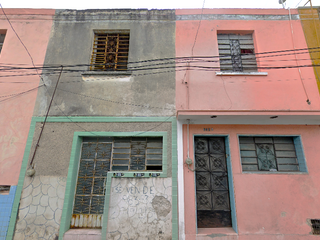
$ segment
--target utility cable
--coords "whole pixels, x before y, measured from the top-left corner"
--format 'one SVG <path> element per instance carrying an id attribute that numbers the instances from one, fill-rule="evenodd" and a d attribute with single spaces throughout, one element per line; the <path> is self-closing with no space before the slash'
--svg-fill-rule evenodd
<path id="1" fill-rule="evenodd" d="M 135 70 L 135 69 L 139 70 L 147 66 L 152 66 L 168 64 L 178 64 L 180 63 L 200 61 L 207 62 L 219 62 L 219 60 L 205 60 L 203 59 L 221 58 L 221 56 L 193 56 L 189 57 L 186 57 L 155 59 L 146 60 L 138 62 L 129 62 L 128 65 L 136 63 L 151 62 L 167 61 L 168 62 L 157 63 L 149 65 L 136 66 L 129 67 L 128 70 Z M 319 52 L 320 46 L 315 48 L 311 48 L 295 49 L 297 50 L 292 49 L 264 52 L 259 53 L 255 53 L 255 57 L 256 59 L 260 58 L 284 56 L 292 55 L 297 54 L 306 54 L 310 52 Z M 39 70 L 43 69 L 51 70 L 60 69 L 61 64 L 57 65 L 44 65 L 36 67 L 16 67 L 0 65 L 1 71 L 18 70 Z M 63 65 L 64 69 L 66 68 L 81 67 L 85 67 L 92 66 L 92 64 L 75 64 L 71 65 Z M 85 70 L 72 70 L 78 72 L 82 72 Z M 222 57 L 227 57 L 230 55 L 225 55 Z M 277 54 L 278 53 L 288 53 L 286 54 Z M 275 54 L 277 55 L 267 55 L 268 54 Z M 261 55 L 266 55 L 268 56 L 259 56 Z M 273 60 L 276 61 L 278 60 Z"/>
<path id="2" fill-rule="evenodd" d="M 171 115 L 159 124 L 154 127 L 151 128 L 143 132 L 138 133 L 135 135 L 132 136 L 137 136 L 147 132 L 149 132 L 155 129 L 165 123 L 171 118 L 177 115 L 176 114 L 175 112 L 173 115 Z"/>
<path id="3" fill-rule="evenodd" d="M 18 34 L 15 30 L 5 12 L 0 2 L 0 6 L 2 10 L 2 11 L 6 18 L 13 31 L 25 49 L 30 58 L 35 71 L 40 78 L 43 83 L 43 84 L 33 89 L 17 94 L 12 97 L 10 99 L 26 93 L 37 89 L 40 87 L 44 86 L 46 89 L 47 94 L 48 92 L 48 90 L 42 77 L 39 73 L 37 68 L 36 67 L 33 59 L 30 53 L 25 45 L 21 39 Z M 58 85 L 63 69 L 63 66 L 61 66 L 61 69 L 54 92 L 51 99 L 50 105 L 49 105 L 47 113 L 39 136 L 38 141 L 35 148 L 33 156 L 30 162 L 30 165 L 33 169 L 32 163 L 33 163 L 36 152 L 39 145 L 39 142 L 48 116 L 51 105 L 53 101 L 54 95 Z M 79 127 L 86 131 L 88 131 L 74 122 L 67 116 L 64 113 L 59 107 L 60 106 L 57 106 L 58 108 L 68 119 Z M 8 98 L 1 101 L 0 102 L 4 101 L 9 99 L 9 98 Z"/>
<path id="4" fill-rule="evenodd" d="M 32 64 L 43 83 L 45 85 L 44 81 L 43 81 L 42 77 L 38 72 L 38 71 L 35 66 L 34 61 L 29 51 L 21 39 L 18 34 L 15 30 L 13 26 L 5 12 L 0 2 L 0 6 L 4 15 L 13 31 L 19 40 L 22 45 L 25 49 L 31 60 Z"/>
<path id="5" fill-rule="evenodd" d="M 99 97 L 95 96 L 91 96 L 78 93 L 77 93 L 63 89 L 59 88 L 57 88 L 61 91 L 67 92 L 72 94 L 88 98 L 104 101 L 113 103 L 125 105 L 144 108 L 162 109 L 171 110 L 175 110 L 171 108 L 161 107 L 154 107 L 146 105 L 136 104 L 124 102 L 122 102 L 106 99 Z"/>
<path id="6" fill-rule="evenodd" d="M 1 102 L 3 102 L 11 99 L 22 95 L 33 91 L 45 85 L 40 85 L 40 86 L 30 89 L 26 91 L 15 94 L 8 95 L 4 96 L 0 96 L 0 98 L 4 97 L 8 97 L 10 98 L 8 98 L 1 100 L 0 101 Z M 10 97 L 8 96 L 12 96 Z"/>
<path id="7" fill-rule="evenodd" d="M 61 69 L 56 85 L 50 102 L 48 108 L 43 124 L 41 128 L 41 130 L 37 141 L 33 155 L 29 164 L 33 170 L 33 167 L 34 169 L 33 163 L 35 156 L 36 153 L 39 146 L 39 143 L 45 126 L 47 118 L 48 118 L 49 113 L 53 100 L 55 93 L 57 89 L 58 84 L 60 80 L 63 68 L 62 66 Z"/>
<path id="8" fill-rule="evenodd" d="M 303 86 L 303 89 L 307 99 L 306 100 L 307 104 L 309 104 L 310 106 L 311 103 L 309 99 L 309 97 L 305 87 L 304 83 L 302 79 L 302 76 L 300 68 L 298 67 L 298 70 L 302 86 Z M 291 28 L 291 36 L 293 47 L 293 49 L 295 49 L 294 36 L 293 27 L 291 17 L 291 12 L 289 7 L 288 11 L 289 9 L 288 15 L 289 13 L 289 21 Z M 297 67 L 299 64 L 296 54 L 295 55 L 296 63 Z"/>

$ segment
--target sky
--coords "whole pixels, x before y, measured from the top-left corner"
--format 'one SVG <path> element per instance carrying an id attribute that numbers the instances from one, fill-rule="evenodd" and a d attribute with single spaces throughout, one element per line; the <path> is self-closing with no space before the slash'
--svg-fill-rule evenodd
<path id="1" fill-rule="evenodd" d="M 0 0 L 1 5 L 5 8 L 42 8 L 65 9 L 101 9 L 124 8 L 137 8 L 160 9 L 192 8 L 202 8 L 204 1 L 204 7 L 207 8 L 282 8 L 282 5 L 278 1 L 280 0 L 91 0 L 87 1 L 65 0 L 51 0 L 53 1 L 45 0 Z M 286 0 L 286 8 L 296 8 L 305 4 L 308 0 Z M 320 6 L 320 0 L 311 0 L 313 6 Z M 310 6 L 308 2 L 307 6 Z"/>

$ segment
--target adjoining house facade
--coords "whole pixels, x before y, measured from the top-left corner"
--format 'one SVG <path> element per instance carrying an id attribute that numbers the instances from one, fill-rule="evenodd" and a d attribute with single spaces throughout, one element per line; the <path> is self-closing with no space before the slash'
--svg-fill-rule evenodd
<path id="1" fill-rule="evenodd" d="M 317 80 L 318 87 L 320 90 L 320 55 L 319 51 L 320 43 L 320 19 L 319 14 L 320 10 L 319 6 L 314 6 L 316 7 L 299 7 L 298 10 L 305 37 L 309 51 L 310 57 L 313 65 L 314 71 L 315 76 Z"/>
<path id="2" fill-rule="evenodd" d="M 316 70 L 310 67 L 316 63 L 315 46 L 310 28 L 302 22 L 304 9 L 215 9 L 145 10 L 118 9 L 114 10 L 7 10 L 7 16 L 29 52 L 27 53 L 4 16 L 0 22 L 3 26 L 0 30 L 1 64 L 22 64 L 18 73 L 8 76 L 4 70 L 0 75 L 8 80 L 1 90 L 3 97 L 9 93 L 17 93 L 1 102 L 2 116 L 0 147 L 4 150 L 0 162 L 0 185 L 4 192 L 10 190 L 8 195 L 0 195 L 0 239 L 142 239 L 236 239 L 241 240 L 264 239 L 314 239 L 320 232 L 320 212 L 318 207 L 319 183 L 318 144 L 320 140 L 320 103 Z M 17 75 L 22 75 L 23 81 L 30 82 L 29 88 L 19 81 Z M 34 69 L 31 59 L 40 70 L 29 75 Z"/>
<path id="3" fill-rule="evenodd" d="M 16 199 L 21 199 L 18 213 L 12 221 L 16 223 L 9 233 L 12 239 L 79 239 L 79 237 L 93 239 L 178 239 L 177 216 L 177 175 L 175 99 L 175 76 L 174 67 L 164 71 L 153 61 L 175 57 L 175 26 L 174 11 L 170 10 L 56 10 L 44 64 L 45 68 L 41 76 L 47 87 L 39 89 L 20 176 L 23 189 L 16 194 Z"/>
<path id="4" fill-rule="evenodd" d="M 316 79 L 312 68 L 306 66 L 312 65 L 297 10 L 263 9 L 203 9 L 205 10 L 176 10 L 176 58 L 190 56 L 189 62 L 176 63 L 177 69 L 184 65 L 186 71 L 176 71 L 176 103 L 178 123 L 178 179 L 179 233 L 180 239 L 300 239 L 313 239 L 318 232 L 319 215 L 318 198 L 319 165 L 318 160 L 319 150 L 317 146 L 320 141 L 319 123 L 320 117 L 320 102 Z"/>
<path id="5" fill-rule="evenodd" d="M 11 213 L 13 204 L 18 182 L 20 171 L 33 111 L 38 89 L 42 88 L 40 79 L 41 69 L 37 71 L 33 69 L 33 63 L 37 66 L 42 66 L 43 64 L 49 38 L 54 10 L 34 9 L 4 9 L 0 11 L 0 57 L 1 68 L 0 77 L 1 77 L 0 86 L 0 146 L 1 151 L 0 158 L 0 240 L 6 239 Z"/>

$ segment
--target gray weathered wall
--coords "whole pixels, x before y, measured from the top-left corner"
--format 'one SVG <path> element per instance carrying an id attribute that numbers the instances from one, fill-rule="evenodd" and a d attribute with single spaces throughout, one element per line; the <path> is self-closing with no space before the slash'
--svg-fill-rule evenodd
<path id="1" fill-rule="evenodd" d="M 111 132 L 124 132 L 145 131 L 149 129 L 156 131 L 167 132 L 167 156 L 168 178 L 144 178 L 140 179 L 126 178 L 112 179 L 112 183 L 108 227 L 108 239 L 121 239 L 125 237 L 129 239 L 147 238 L 158 239 L 171 239 L 172 227 L 172 147 L 172 127 L 171 123 L 152 122 L 120 123 L 113 122 L 109 123 L 100 122 L 96 123 L 48 122 L 45 126 L 34 161 L 36 174 L 32 177 L 25 177 L 20 204 L 14 239 L 55 239 L 59 235 L 59 231 L 69 165 L 74 132 L 84 131 Z M 36 125 L 29 158 L 30 161 L 43 124 L 39 122 Z"/>
<path id="2" fill-rule="evenodd" d="M 48 176 L 36 176 L 32 178 L 26 177 L 24 183 L 19 208 L 18 217 L 13 240 L 32 240 L 37 239 L 56 240 L 58 236 L 65 192 L 66 181 L 66 177 Z"/>
<path id="3" fill-rule="evenodd" d="M 172 122 L 166 122 L 144 122 L 90 122 L 93 116 L 142 116 L 146 117 L 157 116 L 175 117 L 175 65 L 157 65 L 146 71 L 135 71 L 132 67 L 152 64 L 149 62 L 130 65 L 124 75 L 117 72 L 93 72 L 89 70 L 94 34 L 94 30 L 130 30 L 129 63 L 155 59 L 175 58 L 175 12 L 171 10 L 57 10 L 55 16 L 45 60 L 45 67 L 40 84 L 46 83 L 39 90 L 33 116 L 45 116 L 60 72 L 59 66 L 64 66 L 50 111 L 49 116 L 88 116 L 88 122 L 46 122 L 34 161 L 35 175 L 31 178 L 26 176 L 19 211 L 19 220 L 16 225 L 15 239 L 32 238 L 52 239 L 59 235 L 59 227 L 66 183 L 74 133 L 87 131 L 108 132 L 162 131 L 167 132 L 167 178 L 144 178 L 140 179 L 126 178 L 112 179 L 107 239 L 171 239 L 172 225 Z M 30 161 L 43 124 L 37 122 L 29 157 Z M 157 69 L 164 66 L 169 66 L 173 68 Z M 42 218 L 43 224 L 39 222 Z"/>
<path id="4" fill-rule="evenodd" d="M 115 178 L 112 181 L 108 224 L 107 239 L 143 239 L 168 240 L 172 239 L 172 178 L 155 178 L 143 179 L 127 178 L 123 179 Z"/>
<path id="5" fill-rule="evenodd" d="M 90 65 L 94 34 L 94 30 L 130 30 L 129 62 L 135 62 L 156 59 L 175 58 L 175 15 L 173 10 L 85 10 L 81 11 L 69 10 L 57 10 L 45 59 L 45 66 L 64 66 L 62 74 L 52 107 L 49 115 L 76 115 L 129 116 L 161 116 L 174 114 L 175 98 L 175 79 L 174 64 L 169 65 L 173 68 L 159 70 L 155 69 L 144 71 L 134 71 L 130 74 L 120 76 L 107 73 L 101 76 L 81 75 L 88 72 L 90 66 L 66 67 L 81 64 Z M 39 89 L 34 115 L 45 115 L 54 87 L 59 75 L 59 69 L 44 69 L 42 78 L 47 86 Z M 157 65 L 152 67 L 159 68 L 165 65 Z M 143 65 L 150 65 L 149 61 Z"/>
<path id="6" fill-rule="evenodd" d="M 52 176 L 67 177 L 74 132 L 84 132 L 84 129 L 88 131 L 97 132 L 142 132 L 152 128 L 152 132 L 161 131 L 167 132 L 167 169 L 168 177 L 171 177 L 172 173 L 172 151 L 171 146 L 172 142 L 171 123 L 164 123 L 158 122 L 150 123 L 146 122 L 134 123 L 91 123 L 93 122 L 85 123 L 57 123 L 47 122 L 42 134 L 38 149 L 33 162 L 36 170 L 36 176 Z M 34 148 L 41 130 L 42 124 L 38 122 L 36 125 L 32 149 L 29 158 L 30 163 Z"/>

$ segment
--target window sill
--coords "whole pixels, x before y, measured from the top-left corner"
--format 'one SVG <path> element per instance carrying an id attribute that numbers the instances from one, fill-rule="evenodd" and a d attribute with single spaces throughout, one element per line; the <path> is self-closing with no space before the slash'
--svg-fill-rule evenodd
<path id="1" fill-rule="evenodd" d="M 163 173 L 165 172 L 157 171 L 109 171 L 108 174 L 109 174 L 114 178 L 160 178 L 167 177 L 167 174 Z M 138 174 L 144 174 L 140 176 Z"/>
<path id="2" fill-rule="evenodd" d="M 307 176 L 308 172 L 282 172 L 276 171 L 278 172 L 268 171 L 242 171 L 243 174 L 276 174 L 280 175 L 283 174 L 287 174 L 291 175 L 298 174 L 300 175 L 303 174 L 301 175 L 306 174 Z"/>
<path id="3" fill-rule="evenodd" d="M 204 235 L 212 237 L 224 235 L 238 235 L 232 227 L 227 227 L 225 228 L 198 228 L 198 232 L 197 235 Z"/>
<path id="4" fill-rule="evenodd" d="M 114 76 L 131 75 L 132 73 L 132 71 L 85 71 L 87 72 L 83 72 L 82 75 L 90 75 L 88 76 L 97 75 L 109 75 Z"/>
<path id="5" fill-rule="evenodd" d="M 90 239 L 91 240 L 100 240 L 101 238 L 101 229 L 70 229 L 64 234 L 63 239 L 64 240 L 77 240 L 81 239 L 86 240 Z"/>
<path id="6" fill-rule="evenodd" d="M 216 72 L 216 75 L 219 76 L 266 76 L 269 74 L 266 72 Z"/>
<path id="7" fill-rule="evenodd" d="M 131 79 L 132 72 L 130 71 L 87 71 L 82 73 L 82 79 L 87 82 L 100 81 L 110 81 L 125 82 L 129 82 Z"/>

